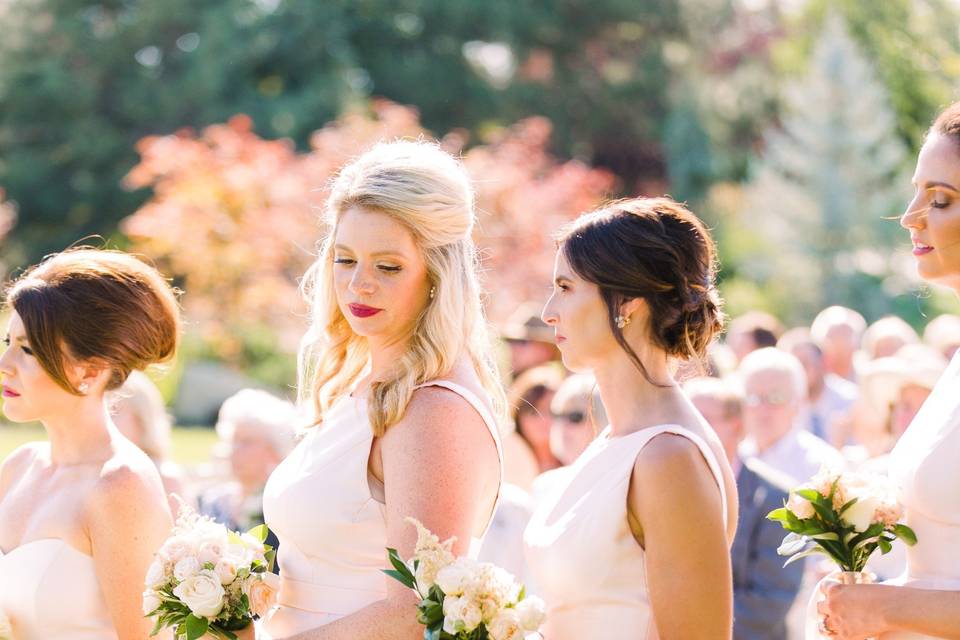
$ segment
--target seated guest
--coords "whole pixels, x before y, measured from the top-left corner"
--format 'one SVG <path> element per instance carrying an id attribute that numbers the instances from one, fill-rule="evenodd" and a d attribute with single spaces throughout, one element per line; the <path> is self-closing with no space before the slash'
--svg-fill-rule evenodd
<path id="1" fill-rule="evenodd" d="M 769 313 L 758 311 L 752 311 L 735 318 L 730 322 L 724 342 L 733 350 L 738 362 L 751 352 L 760 348 L 776 346 L 778 338 L 782 332 L 782 327 L 779 321 Z"/>
<path id="2" fill-rule="evenodd" d="M 552 453 L 563 466 L 541 473 L 533 483 L 532 495 L 535 504 L 544 496 L 546 491 L 562 476 L 588 446 L 607 423 L 606 415 L 597 391 L 595 378 L 590 374 L 576 374 L 565 379 L 553 397 L 550 406 L 552 421 L 550 432 L 550 444 Z"/>
<path id="3" fill-rule="evenodd" d="M 683 387 L 695 406 L 719 436 L 736 477 L 740 508 L 736 536 L 731 550 L 734 588 L 734 640 L 783 640 L 787 634 L 786 617 L 799 591 L 804 572 L 803 563 L 795 563 L 783 568 L 783 558 L 776 552 L 784 536 L 780 526 L 766 519 L 766 514 L 784 504 L 790 488 L 786 478 L 757 459 L 741 461 L 736 450 L 744 434 L 742 415 L 742 396 L 737 386 L 729 381 L 706 377 L 690 379 Z"/>
<path id="4" fill-rule="evenodd" d="M 512 413 L 515 430 L 533 455 L 538 467 L 538 473 L 558 467 L 560 463 L 553 454 L 550 448 L 550 435 L 551 425 L 550 404 L 565 375 L 564 370 L 559 365 L 541 365 L 528 370 L 515 379 L 508 393 L 508 403 Z M 505 456 L 509 457 L 509 452 L 505 447 Z"/>
<path id="5" fill-rule="evenodd" d="M 929 322 L 923 332 L 923 342 L 933 348 L 938 350 L 949 361 L 960 346 L 960 316 L 949 314 L 942 314 Z"/>
<path id="6" fill-rule="evenodd" d="M 739 448 L 742 458 L 756 457 L 790 478 L 792 485 L 798 485 L 812 477 L 824 465 L 837 469 L 843 469 L 844 460 L 840 452 L 804 428 L 799 421 L 806 401 L 807 389 L 806 377 L 802 365 L 793 355 L 774 348 L 765 348 L 751 353 L 741 362 L 738 372 L 744 391 L 744 404 L 743 415 L 746 437 Z"/>
<path id="7" fill-rule="evenodd" d="M 886 316 L 871 324 L 863 335 L 862 346 L 864 354 L 868 360 L 895 355 L 898 350 L 904 346 L 920 342 L 920 338 L 914 329 L 901 318 L 894 316 Z"/>
<path id="8" fill-rule="evenodd" d="M 862 336 L 866 328 L 866 322 L 862 315 L 851 309 L 840 306 L 831 306 L 818 313 L 811 326 L 811 336 L 821 349 L 827 371 L 848 380 L 856 381 L 856 371 L 853 358 L 859 350 Z"/>
<path id="9" fill-rule="evenodd" d="M 850 410 L 859 395 L 856 384 L 827 371 L 822 351 L 805 328 L 796 328 L 788 331 L 783 335 L 778 343 L 778 348 L 795 356 L 803 366 L 807 377 L 807 401 L 801 420 L 806 428 L 819 437 L 835 444 L 839 441 L 844 441 L 846 437 L 833 438 L 833 425 Z"/>
<path id="10" fill-rule="evenodd" d="M 148 376 L 140 371 L 133 371 L 118 390 L 111 392 L 110 404 L 112 411 L 112 420 L 119 430 L 151 459 L 158 468 L 173 517 L 177 516 L 181 501 L 194 507 L 194 497 L 184 483 L 181 469 L 169 460 L 171 433 L 171 420 L 166 411 L 160 391 Z"/>
<path id="11" fill-rule="evenodd" d="M 220 441 L 227 448 L 232 478 L 229 482 L 210 488 L 200 496 L 200 510 L 231 529 L 243 531 L 263 523 L 262 492 L 267 480 L 274 469 L 293 448 L 297 429 L 304 425 L 304 419 L 292 404 L 264 391 L 252 389 L 244 389 L 227 399 L 221 407 L 216 428 Z"/>

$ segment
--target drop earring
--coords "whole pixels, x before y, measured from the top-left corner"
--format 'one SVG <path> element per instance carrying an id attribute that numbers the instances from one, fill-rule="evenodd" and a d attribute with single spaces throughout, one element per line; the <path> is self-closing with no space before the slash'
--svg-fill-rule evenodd
<path id="1" fill-rule="evenodd" d="M 430 299 L 434 299 L 436 292 L 436 285 L 432 286 L 429 293 L 429 297 Z"/>

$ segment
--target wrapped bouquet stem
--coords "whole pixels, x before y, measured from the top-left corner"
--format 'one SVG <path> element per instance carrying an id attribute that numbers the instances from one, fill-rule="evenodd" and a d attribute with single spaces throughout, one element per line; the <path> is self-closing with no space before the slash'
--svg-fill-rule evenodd
<path id="1" fill-rule="evenodd" d="M 480 563 L 466 557 L 455 557 L 451 550 L 454 538 L 442 542 L 414 518 L 407 521 L 417 527 L 418 539 L 414 556 L 405 562 L 395 549 L 388 549 L 388 557 L 393 568 L 384 572 L 414 591 L 418 595 L 417 620 L 425 626 L 424 640 L 520 640 L 537 631 L 544 620 L 544 602 L 539 598 L 527 595 L 511 574 L 489 563 Z"/>

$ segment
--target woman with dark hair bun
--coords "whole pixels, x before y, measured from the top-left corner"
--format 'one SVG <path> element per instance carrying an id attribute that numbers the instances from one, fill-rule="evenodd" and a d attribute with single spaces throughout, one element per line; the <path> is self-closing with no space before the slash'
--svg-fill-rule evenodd
<path id="1" fill-rule="evenodd" d="M 916 640 L 932 638 L 960 638 L 960 469 L 955 460 L 960 447 L 960 355 L 956 355 L 889 455 L 889 473 L 905 509 L 906 523 L 916 532 L 917 544 L 907 548 L 907 567 L 904 576 L 887 584 L 842 585 L 828 576 L 809 605 L 807 638 L 826 637 L 846 640 L 877 636 L 883 640 Z M 899 222 L 909 234 L 918 271 L 923 279 L 960 293 L 960 101 L 943 110 L 929 131 L 920 152 L 913 179 L 915 194 Z"/>
<path id="2" fill-rule="evenodd" d="M 29 640 L 68 638 L 75 640 L 146 639 L 153 624 L 142 614 L 141 593 L 149 564 L 173 525 L 159 473 L 151 458 L 123 436 L 111 420 L 104 394 L 121 386 L 131 372 L 174 357 L 180 329 L 179 308 L 172 289 L 156 270 L 125 253 L 87 249 L 61 252 L 23 274 L 10 288 L 5 299 L 11 313 L 0 363 L 4 415 L 13 422 L 42 422 L 50 440 L 26 444 L 9 455 L 0 467 L 0 612 L 10 620 L 14 638 Z"/>
<path id="3" fill-rule="evenodd" d="M 736 485 L 718 437 L 680 389 L 673 375 L 679 360 L 701 360 L 709 343 L 722 327 L 721 304 L 715 288 L 715 247 L 704 225 L 683 206 L 667 198 L 618 201 L 579 218 L 560 236 L 554 275 L 554 290 L 543 311 L 543 320 L 554 329 L 564 364 L 573 371 L 594 373 L 609 424 L 542 500 L 525 533 L 529 563 L 549 607 L 544 635 L 550 640 L 603 639 L 730 639 L 732 627 L 732 578 L 729 549 L 737 518 Z"/>

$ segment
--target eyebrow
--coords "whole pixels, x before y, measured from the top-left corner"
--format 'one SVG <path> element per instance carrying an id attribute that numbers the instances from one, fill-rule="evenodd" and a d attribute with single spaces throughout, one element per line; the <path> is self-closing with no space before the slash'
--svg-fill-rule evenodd
<path id="1" fill-rule="evenodd" d="M 945 189 L 951 191 L 955 193 L 960 193 L 960 190 L 953 186 L 948 183 L 943 182 L 931 181 L 926 181 L 923 186 L 925 190 L 938 189 L 936 188 Z"/>
<path id="2" fill-rule="evenodd" d="M 385 250 L 381 251 L 370 253 L 370 256 L 375 257 L 391 257 L 406 258 L 405 254 L 396 251 Z M 353 250 L 343 245 L 338 244 L 333 247 L 337 250 L 344 251 L 353 253 Z"/>
<path id="3" fill-rule="evenodd" d="M 554 278 L 554 283 L 559 283 L 562 281 L 572 282 L 574 281 L 572 277 L 562 274 L 558 275 Z"/>

